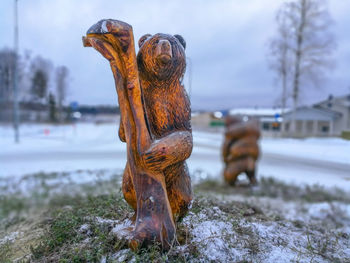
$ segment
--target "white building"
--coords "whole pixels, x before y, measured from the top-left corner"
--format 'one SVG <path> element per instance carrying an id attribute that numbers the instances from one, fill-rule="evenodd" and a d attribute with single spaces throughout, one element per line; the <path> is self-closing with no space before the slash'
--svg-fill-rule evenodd
<path id="1" fill-rule="evenodd" d="M 350 94 L 345 96 L 333 97 L 331 94 L 328 99 L 315 104 L 309 107 L 300 107 L 295 111 L 284 114 L 284 135 L 297 136 L 297 137 L 318 136 L 341 136 L 343 132 L 350 132 Z M 295 127 L 292 127 L 292 120 L 295 120 Z"/>
<path id="2" fill-rule="evenodd" d="M 282 134 L 286 136 L 298 137 L 319 136 L 329 136 L 340 135 L 338 131 L 334 129 L 336 125 L 342 118 L 342 114 L 341 113 L 326 109 L 314 107 L 301 107 L 294 111 L 284 114 L 284 128 Z M 292 126 L 293 119 L 295 122 L 295 127 Z"/>
<path id="3" fill-rule="evenodd" d="M 315 104 L 315 107 L 318 107 L 331 110 L 339 113 L 342 115 L 341 118 L 335 121 L 333 131 L 335 135 L 339 135 L 344 131 L 350 131 L 350 94 L 344 96 L 334 97 L 331 94 L 328 99 L 319 103 Z"/>

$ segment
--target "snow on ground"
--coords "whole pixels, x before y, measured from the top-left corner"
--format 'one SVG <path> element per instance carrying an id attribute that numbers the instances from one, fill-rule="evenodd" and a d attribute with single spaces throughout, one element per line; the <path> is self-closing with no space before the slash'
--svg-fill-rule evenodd
<path id="1" fill-rule="evenodd" d="M 105 124 L 79 123 L 75 125 L 64 125 L 60 126 L 44 124 L 22 125 L 20 130 L 21 138 L 20 144 L 13 143 L 13 131 L 11 126 L 0 126 L 0 177 L 15 176 L 43 171 L 48 172 L 57 172 L 83 170 L 104 169 L 122 170 L 127 162 L 125 153 L 126 145 L 118 139 L 118 124 Z M 262 156 L 258 168 L 258 175 L 270 176 L 289 181 L 312 184 L 316 183 L 328 186 L 336 186 L 350 189 L 350 141 L 334 138 L 287 139 L 267 138 L 261 140 Z M 193 131 L 194 145 L 193 153 L 187 163 L 195 181 L 209 177 L 220 178 L 223 167 L 220 148 L 224 136 L 220 133 L 215 133 L 200 131 Z"/>
<path id="2" fill-rule="evenodd" d="M 80 152 L 87 150 L 98 152 L 125 150 L 125 144 L 121 142 L 118 137 L 118 125 L 114 124 L 106 124 L 78 123 L 80 124 L 61 125 L 39 124 L 30 124 L 21 126 L 20 133 L 20 143 L 16 145 L 13 141 L 13 130 L 11 126 L 0 126 L 0 153 L 7 154 L 39 153 L 52 152 Z"/>
<path id="3" fill-rule="evenodd" d="M 94 169 L 122 169 L 125 167 L 126 159 L 125 153 L 126 145 L 119 140 L 118 135 L 118 126 L 114 124 L 100 125 L 86 124 L 60 126 L 50 125 L 23 125 L 20 130 L 21 140 L 19 144 L 13 143 L 13 132 L 10 126 L 0 128 L 0 159 L 1 167 L 0 176 L 19 176 L 24 174 L 40 172 L 57 172 Z"/>
<path id="4" fill-rule="evenodd" d="M 313 230 L 313 224 L 320 223 L 324 219 L 317 214 L 312 215 L 312 211 L 305 212 L 298 217 L 312 217 L 313 221 L 309 225 L 303 226 L 297 226 L 289 221 L 262 221 L 249 218 L 242 218 L 239 220 L 232 220 L 231 216 L 217 207 L 209 207 L 211 208 L 197 214 L 191 212 L 185 218 L 183 223 L 191 233 L 191 244 L 197 248 L 201 259 L 193 262 L 278 262 L 282 263 L 297 262 L 332 262 L 332 259 L 336 259 L 342 258 L 346 263 L 350 258 L 350 251 L 347 247 L 350 241 L 345 238 L 340 238 L 340 235 L 346 236 L 350 234 L 349 229 L 345 228 L 338 228 L 334 234 L 330 232 L 330 229 L 323 230 L 316 227 Z M 123 236 L 123 233 L 117 232 L 124 227 L 124 222 L 119 222 L 112 230 L 119 236 Z M 127 251 L 123 250 L 115 254 L 119 256 Z M 184 245 L 177 248 L 185 250 L 188 245 Z M 350 219 L 350 214 L 346 214 L 346 219 Z M 116 262 L 121 262 L 115 255 Z"/>
<path id="5" fill-rule="evenodd" d="M 328 161 L 338 163 L 346 164 L 350 164 L 350 141 L 345 140 L 340 138 L 319 138 L 297 139 L 283 139 L 269 138 L 261 141 L 261 146 L 264 152 L 269 153 L 277 153 L 281 155 L 288 156 L 303 158 L 320 161 Z"/>
<path id="6" fill-rule="evenodd" d="M 350 260 L 349 240 L 350 232 L 350 204 L 336 201 L 311 203 L 292 200 L 288 201 L 277 198 L 246 196 L 237 194 L 224 196 L 225 202 L 236 201 L 258 207 L 262 210 L 265 217 L 261 219 L 259 214 L 251 216 L 249 208 L 233 211 L 229 209 L 236 209 L 231 203 L 228 209 L 218 201 L 222 208 L 208 204 L 206 199 L 202 199 L 201 210 L 196 213 L 194 208 L 184 220 L 184 225 L 190 230 L 192 242 L 198 249 L 198 253 L 215 262 L 233 262 L 247 259 L 254 262 L 328 262 L 327 258 L 337 257 Z M 125 144 L 119 141 L 117 124 L 100 124 L 83 124 L 58 126 L 52 125 L 22 125 L 21 130 L 21 144 L 13 144 L 13 132 L 11 126 L 0 126 L 0 190 L 12 194 L 21 193 L 25 195 L 35 191 L 36 196 L 46 196 L 46 192 L 53 195 L 61 192 L 71 192 L 80 185 L 90 185 L 94 188 L 109 180 L 120 185 L 122 171 L 126 163 Z M 262 156 L 258 166 L 259 176 L 271 176 L 281 180 L 312 184 L 317 183 L 326 186 L 336 186 L 350 190 L 350 142 L 335 138 L 285 139 L 269 139 L 261 139 Z M 199 131 L 193 131 L 194 148 L 188 164 L 194 183 L 210 178 L 220 179 L 223 167 L 220 148 L 223 138 L 222 134 Z M 96 217 L 98 223 L 112 225 L 113 232 L 119 232 L 128 222 L 117 222 Z M 18 239 L 21 232 L 11 232 L 0 240 L 0 244 Z M 50 172 L 62 172 L 57 174 L 25 176 L 39 171 Z M 114 257 L 124 256 L 126 250 L 121 250 Z M 283 215 L 283 220 L 273 220 L 277 216 Z M 79 230 L 89 232 L 86 225 Z M 327 252 L 320 256 L 325 246 Z M 117 186 L 111 185 L 114 192 Z M 110 187 L 108 182 L 104 187 Z"/>
<path id="7" fill-rule="evenodd" d="M 350 165 L 350 141 L 339 138 L 314 138 L 300 139 L 278 138 L 263 138 L 260 144 L 263 154 L 277 154 L 282 156 L 303 158 L 305 159 L 319 161 L 324 161 Z M 202 132 L 194 131 L 194 140 L 197 144 L 211 148 L 216 148 L 221 147 L 223 139 L 222 134 L 218 133 L 214 134 L 206 132 Z"/>
<path id="8" fill-rule="evenodd" d="M 320 138 L 298 139 L 274 138 L 262 138 L 260 142 L 261 156 L 258 165 L 258 176 L 269 176 L 292 183 L 311 184 L 309 185 L 318 184 L 329 187 L 335 186 L 345 189 L 350 190 L 350 141 L 338 138 Z M 200 157 L 206 161 L 202 163 L 203 169 L 209 173 L 212 177 L 222 176 L 220 174 L 223 168 L 220 149 L 223 135 L 219 133 L 215 134 L 197 131 L 193 132 L 195 145 L 194 150 L 194 155 L 199 154 L 204 147 L 216 152 L 206 159 L 204 155 Z M 198 158 L 193 158 L 189 160 L 189 164 L 198 162 Z"/>
<path id="9" fill-rule="evenodd" d="M 290 185 L 283 185 L 277 181 L 268 183 L 262 180 L 259 186 L 253 188 L 251 194 L 244 194 L 245 188 L 233 188 L 211 182 L 208 187 L 196 188 L 192 208 L 179 227 L 179 231 L 186 234 L 186 238 L 177 246 L 172 249 L 179 255 L 190 254 L 188 262 L 347 262 L 350 258 L 350 211 L 349 198 L 342 194 L 336 195 L 330 191 L 324 191 L 315 187 L 308 193 L 305 188 L 291 189 L 289 195 L 293 198 L 286 198 Z M 120 188 L 121 175 L 105 170 L 95 171 L 77 171 L 70 173 L 39 174 L 13 178 L 9 181 L 4 179 L 5 185 L 1 185 L 0 177 L 0 194 L 7 198 L 0 198 L 9 207 L 14 196 L 19 200 L 25 196 L 22 215 L 27 215 L 25 207 L 30 206 L 43 208 L 53 200 L 65 200 L 76 194 L 83 196 L 88 192 L 89 196 L 110 193 L 116 194 L 116 190 Z M 103 216 L 96 214 L 82 217 L 81 225 L 77 225 L 77 231 L 82 235 L 81 244 L 89 244 L 94 238 L 92 228 L 96 223 L 102 229 L 109 229 L 111 235 L 122 239 L 125 235 L 124 228 L 130 226 L 130 221 L 123 216 L 119 218 L 109 217 L 108 213 Z M 24 238 L 37 229 L 18 228 L 15 226 L 8 233 L 0 234 L 0 246 L 6 244 L 14 244 L 14 248 L 21 247 Z M 114 254 L 102 257 L 101 262 L 122 262 L 131 252 L 124 249 Z M 61 209 L 76 210 L 73 206 L 62 203 Z M 15 214 L 9 213 L 9 221 L 16 224 L 16 220 L 11 219 Z M 311 195 L 318 195 L 317 201 L 310 199 Z M 82 207 L 83 199 L 79 199 L 77 206 Z M 88 197 L 85 202 L 97 204 L 100 202 L 91 202 Z M 14 210 L 18 209 L 15 201 Z M 35 223 L 35 228 L 42 225 Z M 29 223 L 33 220 L 29 217 Z M 100 210 L 95 206 L 96 211 Z M 132 253 L 131 257 L 136 258 Z"/>
<path id="10" fill-rule="evenodd" d="M 0 240 L 0 246 L 3 245 L 8 242 L 13 242 L 19 235 L 20 234 L 16 231 L 17 232 L 13 232 L 1 239 Z"/>

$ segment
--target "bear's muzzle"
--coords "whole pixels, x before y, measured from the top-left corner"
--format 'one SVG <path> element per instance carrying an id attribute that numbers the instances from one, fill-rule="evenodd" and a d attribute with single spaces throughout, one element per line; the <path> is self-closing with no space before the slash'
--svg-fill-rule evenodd
<path id="1" fill-rule="evenodd" d="M 172 59 L 172 48 L 170 42 L 167 40 L 160 40 L 157 45 L 156 50 L 156 57 L 161 63 L 166 64 Z"/>

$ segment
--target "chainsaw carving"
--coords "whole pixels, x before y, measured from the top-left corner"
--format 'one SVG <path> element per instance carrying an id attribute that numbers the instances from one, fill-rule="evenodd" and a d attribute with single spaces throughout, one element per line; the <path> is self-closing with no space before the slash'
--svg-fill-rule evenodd
<path id="1" fill-rule="evenodd" d="M 100 21 L 91 27 L 83 39 L 84 46 L 92 46 L 104 56 L 110 63 L 116 86 L 121 114 L 119 133 L 120 139 L 127 143 L 127 164 L 124 172 L 122 189 L 126 200 L 135 211 L 134 224 L 129 233 L 129 245 L 133 250 L 159 241 L 164 249 L 168 249 L 174 240 L 176 231 L 174 222 L 181 219 L 187 212 L 192 198 L 191 182 L 185 161 L 190 155 L 192 150 L 192 135 L 190 121 L 191 112 L 188 98 L 181 81 L 184 74 L 186 65 L 185 56 L 185 42 L 182 36 L 161 34 L 143 36 L 139 41 L 139 51 L 136 57 L 132 27 L 126 23 L 109 19 Z"/>
<path id="2" fill-rule="evenodd" d="M 238 176 L 242 173 L 246 174 L 251 184 L 256 184 L 255 169 L 256 163 L 259 153 L 258 140 L 260 136 L 259 125 L 257 120 L 243 121 L 241 117 L 233 116 L 228 116 L 225 121 L 226 130 L 225 131 L 225 138 L 222 150 L 222 154 L 225 164 L 224 177 L 226 182 L 231 185 L 235 185 Z"/>

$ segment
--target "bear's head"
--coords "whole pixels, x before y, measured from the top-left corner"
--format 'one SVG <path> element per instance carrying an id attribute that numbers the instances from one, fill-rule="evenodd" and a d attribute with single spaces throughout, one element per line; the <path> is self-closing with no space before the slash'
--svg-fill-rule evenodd
<path id="1" fill-rule="evenodd" d="M 171 36 L 173 35 L 161 34 L 152 35 L 148 34 L 141 37 L 138 43 L 140 48 L 137 56 L 137 60 L 140 74 L 148 80 L 163 81 L 174 80 L 174 78 L 182 78 L 185 71 L 186 65 L 185 49 L 186 45 L 185 41 L 182 36 L 178 35 Z"/>

